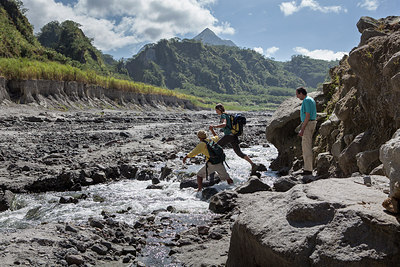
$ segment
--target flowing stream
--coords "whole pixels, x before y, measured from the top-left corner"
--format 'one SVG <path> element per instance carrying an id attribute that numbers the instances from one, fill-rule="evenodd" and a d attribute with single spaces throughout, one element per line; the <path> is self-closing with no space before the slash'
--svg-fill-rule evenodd
<path id="1" fill-rule="evenodd" d="M 212 219 L 214 215 L 208 209 L 209 203 L 201 199 L 200 194 L 193 188 L 180 189 L 178 179 L 172 179 L 168 181 L 160 181 L 165 189 L 145 189 L 152 181 L 124 180 L 107 184 L 102 184 L 84 187 L 78 192 L 49 192 L 37 194 L 18 194 L 10 210 L 0 213 L 0 232 L 13 231 L 23 228 L 28 228 L 41 223 L 62 222 L 72 222 L 77 223 L 87 221 L 89 217 L 100 218 L 103 210 L 117 215 L 116 219 L 133 225 L 139 217 L 151 214 L 156 214 L 156 221 L 162 224 L 162 216 L 167 213 L 170 219 L 172 215 L 174 233 L 166 231 L 156 237 L 148 237 L 146 248 L 141 253 L 145 255 L 141 259 L 146 265 L 157 266 L 165 266 L 170 263 L 164 260 L 168 251 L 161 248 L 158 244 L 159 239 L 169 239 L 176 233 L 185 230 L 190 226 L 203 224 Z M 228 172 L 234 181 L 234 185 L 228 185 L 225 181 L 213 186 L 219 191 L 231 189 L 247 181 L 250 171 L 250 165 L 244 160 L 235 155 L 232 149 L 225 149 L 229 167 Z M 277 157 L 277 150 L 272 145 L 268 147 L 258 146 L 242 149 L 255 162 L 269 166 L 271 160 Z M 196 172 L 203 165 L 190 164 L 182 165 L 181 160 L 185 153 L 180 152 L 175 160 L 181 168 L 174 171 L 174 177 L 183 172 L 191 173 Z M 87 195 L 87 199 L 82 199 L 76 204 L 60 204 L 59 199 L 63 196 L 74 196 L 82 193 Z M 268 171 L 262 173 L 261 180 L 271 186 L 276 178 L 275 172 Z M 165 211 L 168 206 L 174 207 L 177 212 L 171 213 Z M 156 166 L 156 170 L 160 170 L 162 166 Z M 159 209 L 161 212 L 153 213 Z"/>

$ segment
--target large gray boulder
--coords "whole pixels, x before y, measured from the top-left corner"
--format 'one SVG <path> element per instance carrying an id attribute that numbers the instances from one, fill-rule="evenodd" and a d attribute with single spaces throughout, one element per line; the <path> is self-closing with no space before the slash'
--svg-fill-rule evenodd
<path id="1" fill-rule="evenodd" d="M 379 157 L 382 162 L 384 167 L 385 173 L 389 178 L 390 182 L 390 189 L 389 198 L 384 201 L 383 206 L 389 211 L 395 213 L 399 213 L 400 189 L 400 128 L 393 136 L 393 138 L 381 146 L 379 153 Z"/>
<path id="2" fill-rule="evenodd" d="M 365 145 L 368 141 L 372 133 L 368 132 L 363 132 L 355 137 L 353 141 L 350 143 L 348 147 L 343 150 L 339 156 L 338 161 L 340 167 L 344 173 L 346 175 L 350 175 L 354 172 L 358 171 L 357 163 L 357 159 L 356 157 L 358 153 L 362 152 Z"/>
<path id="3" fill-rule="evenodd" d="M 386 176 L 372 176 L 372 186 L 368 187 L 362 184 L 362 177 L 357 177 L 342 179 L 334 178 L 326 180 L 319 180 L 313 183 L 298 185 L 285 193 L 269 192 L 259 192 L 254 194 L 242 195 L 237 200 L 240 213 L 233 227 L 230 244 L 227 266 L 397 266 L 400 260 L 400 250 L 398 243 L 400 236 L 400 225 L 397 219 L 389 214 L 384 212 L 381 206 L 381 202 L 385 195 L 382 191 L 388 187 Z"/>
<path id="4" fill-rule="evenodd" d="M 236 205 L 236 200 L 238 196 L 237 192 L 231 191 L 223 191 L 211 197 L 209 205 L 209 209 L 214 212 L 217 213 L 227 213 L 234 209 Z"/>
<path id="5" fill-rule="evenodd" d="M 300 117 L 301 101 L 295 97 L 293 97 L 283 102 L 275 112 L 272 117 L 268 122 L 266 128 L 266 139 L 278 149 L 278 157 L 273 161 L 269 167 L 273 170 L 278 170 L 284 167 L 291 167 L 293 162 L 294 158 L 302 156 L 301 147 L 301 139 L 297 134 L 296 129 L 301 122 Z M 317 106 L 317 111 L 322 111 L 323 93 L 318 91 L 308 94 L 315 99 Z"/>
<path id="6" fill-rule="evenodd" d="M 270 168 L 276 170 L 284 166 L 290 166 L 294 156 L 291 150 L 292 145 L 299 142 L 295 132 L 296 127 L 300 124 L 300 113 L 301 101 L 300 101 L 294 97 L 283 102 L 280 106 L 274 113 L 272 117 L 268 122 L 266 128 L 266 139 L 275 146 L 278 150 L 278 157 L 271 163 Z"/>

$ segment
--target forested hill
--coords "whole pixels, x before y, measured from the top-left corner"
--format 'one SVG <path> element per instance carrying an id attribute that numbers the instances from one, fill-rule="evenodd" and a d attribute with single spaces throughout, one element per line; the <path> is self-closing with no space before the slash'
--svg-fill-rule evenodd
<path id="1" fill-rule="evenodd" d="M 305 82 L 308 87 L 315 88 L 323 81 L 328 77 L 328 70 L 333 67 L 339 64 L 339 60 L 333 61 L 327 61 L 323 60 L 313 59 L 309 57 L 300 55 L 295 55 L 297 56 L 292 56 L 291 60 L 287 62 L 284 62 L 284 69 L 292 73 L 293 73 L 299 77 Z"/>
<path id="2" fill-rule="evenodd" d="M 106 70 L 106 67 L 100 51 L 92 45 L 91 41 L 83 32 L 79 27 L 82 26 L 77 23 L 69 20 L 60 23 L 57 21 L 53 21 L 42 27 L 37 37 L 40 43 L 45 47 L 53 49 L 59 53 L 83 64 L 88 64 L 93 69 L 100 71 Z"/>
<path id="3" fill-rule="evenodd" d="M 238 94 L 286 96 L 293 94 L 295 88 L 299 86 L 306 86 L 310 88 L 316 88 L 318 84 L 324 82 L 327 76 L 329 68 L 337 65 L 338 61 L 330 61 L 316 60 L 303 56 L 293 56 L 290 62 L 280 62 L 269 59 L 250 49 L 243 49 L 231 46 L 212 46 L 193 40 L 175 38 L 168 40 L 162 40 L 155 44 L 148 45 L 136 56 L 128 60 L 126 66 L 130 76 L 135 80 L 167 87 L 171 89 L 178 88 L 187 93 L 193 93 L 199 95 L 213 92 L 221 94 Z"/>
<path id="4" fill-rule="evenodd" d="M 92 40 L 85 36 L 78 23 L 71 21 L 65 21 L 61 23 L 54 21 L 49 23 L 42 28 L 36 37 L 33 33 L 33 28 L 24 14 L 25 10 L 21 1 L 13 0 L 2 0 L 0 3 L 0 58 L 24 58 L 32 60 L 49 61 L 54 61 L 87 70 L 91 70 L 99 74 L 120 78 L 129 79 L 122 60 L 118 61 L 114 60 L 111 56 L 104 54 L 92 45 Z"/>
<path id="5" fill-rule="evenodd" d="M 155 44 L 148 44 L 136 55 L 126 60 L 114 60 L 111 55 L 106 55 L 92 45 L 92 40 L 85 36 L 78 23 L 71 21 L 58 22 L 54 20 L 41 28 L 37 36 L 33 35 L 33 28 L 24 14 L 24 9 L 20 0 L 1 0 L 0 5 L 0 58 L 22 58 L 30 60 L 39 60 L 45 65 L 52 60 L 87 72 L 87 76 L 93 76 L 92 73 L 106 77 L 141 82 L 174 90 L 179 93 L 197 96 L 210 105 L 216 102 L 222 102 L 233 107 L 245 106 L 250 109 L 273 109 L 288 97 L 294 95 L 294 89 L 299 86 L 305 86 L 312 90 L 325 80 L 330 67 L 337 65 L 337 61 L 330 62 L 321 60 L 316 60 L 302 56 L 293 56 L 290 62 L 280 62 L 267 58 L 251 49 L 245 49 L 234 46 L 214 45 L 205 44 L 200 41 L 174 38 L 169 40 L 164 39 Z M 35 71 L 39 74 L 29 75 L 38 79 L 44 76 L 42 71 Z M 25 66 L 30 65 L 25 61 Z"/>
<path id="6" fill-rule="evenodd" d="M 17 1 L 2 1 L 0 3 L 0 57 L 4 57 L 8 58 L 15 57 L 21 57 L 37 59 L 48 59 L 63 62 L 67 61 L 66 57 L 52 50 L 44 48 L 37 40 L 33 33 L 33 28 L 23 13 L 24 10 L 21 6 L 21 2 Z"/>

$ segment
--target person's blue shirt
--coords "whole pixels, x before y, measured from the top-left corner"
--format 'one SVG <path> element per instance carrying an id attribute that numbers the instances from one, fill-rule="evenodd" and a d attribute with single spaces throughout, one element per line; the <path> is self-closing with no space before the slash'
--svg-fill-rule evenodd
<path id="1" fill-rule="evenodd" d="M 304 121 L 306 117 L 306 113 L 310 113 L 310 120 L 316 120 L 317 113 L 316 108 L 316 104 L 313 98 L 306 96 L 303 101 L 301 107 L 300 115 L 302 123 Z"/>

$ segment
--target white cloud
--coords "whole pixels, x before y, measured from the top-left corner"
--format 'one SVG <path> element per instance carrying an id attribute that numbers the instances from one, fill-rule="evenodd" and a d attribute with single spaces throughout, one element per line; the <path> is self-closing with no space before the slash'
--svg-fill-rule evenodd
<path id="1" fill-rule="evenodd" d="M 362 2 L 360 2 L 356 5 L 358 6 L 366 9 L 370 11 L 375 11 L 379 6 L 379 1 L 377 0 L 365 0 Z"/>
<path id="2" fill-rule="evenodd" d="M 338 13 L 344 11 L 342 12 L 347 12 L 347 9 L 344 8 L 340 6 L 321 6 L 317 1 L 313 0 L 301 0 L 300 4 L 298 5 L 296 1 L 287 2 L 283 2 L 279 5 L 281 10 L 284 14 L 286 16 L 292 15 L 294 13 L 299 11 L 304 8 L 309 8 L 315 11 L 318 11 L 324 13 L 332 13 L 330 12 Z M 373 0 L 365 0 L 368 1 L 375 1 Z"/>
<path id="3" fill-rule="evenodd" d="M 259 53 L 263 55 L 264 53 L 264 52 L 263 48 L 259 47 L 254 47 L 253 49 L 254 51 Z"/>
<path id="4" fill-rule="evenodd" d="M 82 25 L 82 29 L 88 37 L 93 38 L 96 47 L 104 51 L 110 51 L 130 45 L 135 45 L 145 42 L 155 42 L 160 39 L 191 34 L 195 35 L 208 27 L 217 34 L 234 34 L 235 30 L 226 22 L 221 22 L 211 14 L 210 10 L 207 6 L 213 4 L 216 0 L 93 0 L 79 0 L 74 4 L 64 5 L 53 0 L 25 0 L 24 5 L 28 10 L 27 14 L 29 21 L 34 25 L 36 33 L 47 23 L 54 20 L 61 22 L 68 20 L 72 20 Z"/>
<path id="5" fill-rule="evenodd" d="M 345 55 L 349 53 L 343 52 L 335 52 L 331 50 L 327 50 L 319 49 L 311 51 L 305 48 L 301 47 L 296 47 L 292 49 L 297 53 L 301 54 L 302 55 L 309 56 L 310 58 L 326 60 L 339 60 Z"/>
<path id="6" fill-rule="evenodd" d="M 300 8 L 297 6 L 295 1 L 291 1 L 293 2 L 284 2 L 280 4 L 280 9 L 284 14 L 286 16 L 290 15 L 298 11 L 299 11 Z"/>
<path id="7" fill-rule="evenodd" d="M 254 47 L 253 50 L 267 57 L 272 57 L 279 49 L 279 48 L 274 46 L 269 48 L 268 48 L 264 51 L 265 50 L 261 47 Z"/>
<path id="8" fill-rule="evenodd" d="M 278 51 L 279 49 L 280 48 L 274 46 L 269 48 L 265 51 L 265 55 L 268 57 L 270 57 Z"/>

